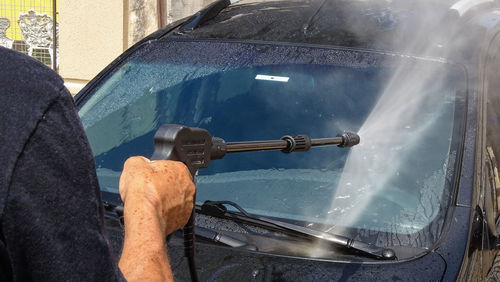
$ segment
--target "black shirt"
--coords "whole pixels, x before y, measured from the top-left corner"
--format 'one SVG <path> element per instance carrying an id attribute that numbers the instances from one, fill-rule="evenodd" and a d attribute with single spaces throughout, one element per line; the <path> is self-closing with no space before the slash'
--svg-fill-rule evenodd
<path id="1" fill-rule="evenodd" d="M 123 279 L 108 243 L 103 222 L 103 211 L 92 153 L 74 105 L 72 97 L 63 85 L 63 81 L 59 76 L 39 62 L 17 52 L 0 47 L 0 192 L 1 238 L 6 248 L 12 272 L 12 276 L 15 281 L 37 280 L 44 281 L 114 281 Z"/>

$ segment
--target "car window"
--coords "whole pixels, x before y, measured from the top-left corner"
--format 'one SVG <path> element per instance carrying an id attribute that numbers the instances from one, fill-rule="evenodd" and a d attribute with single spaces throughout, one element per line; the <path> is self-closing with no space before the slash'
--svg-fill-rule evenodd
<path id="1" fill-rule="evenodd" d="M 229 200 L 237 203 L 251 213 L 300 221 L 310 225 L 319 224 L 337 232 L 354 229 L 404 235 L 397 244 L 427 246 L 437 240 L 451 196 L 463 115 L 464 93 L 464 74 L 459 68 L 438 60 L 428 60 L 390 54 L 312 46 L 278 45 L 255 43 L 165 40 L 146 44 L 92 90 L 80 104 L 80 115 L 94 153 L 102 191 L 118 193 L 118 181 L 124 160 L 133 155 L 151 156 L 153 151 L 153 134 L 163 123 L 172 123 L 207 129 L 211 134 L 229 141 L 244 141 L 278 139 L 284 135 L 306 134 L 313 138 L 333 137 L 344 131 L 358 132 L 362 143 L 350 149 L 333 147 L 314 148 L 304 153 L 286 154 L 276 151 L 229 154 L 221 160 L 212 161 L 209 168 L 200 170 L 197 179 L 197 204 L 208 200 Z M 433 236 L 416 236 L 420 232 L 431 232 Z"/>

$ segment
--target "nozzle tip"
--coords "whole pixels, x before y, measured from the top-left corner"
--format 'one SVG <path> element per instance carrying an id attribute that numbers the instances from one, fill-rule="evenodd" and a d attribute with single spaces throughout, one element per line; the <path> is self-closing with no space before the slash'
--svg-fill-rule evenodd
<path id="1" fill-rule="evenodd" d="M 345 132 L 339 135 L 338 136 L 338 137 L 342 137 L 342 143 L 337 146 L 339 147 L 351 147 L 356 145 L 359 144 L 360 140 L 360 138 L 358 134 L 350 132 Z"/>

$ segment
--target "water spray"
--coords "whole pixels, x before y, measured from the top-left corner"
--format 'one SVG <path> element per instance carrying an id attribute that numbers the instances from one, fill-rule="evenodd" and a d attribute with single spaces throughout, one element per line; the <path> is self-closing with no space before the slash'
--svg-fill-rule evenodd
<path id="1" fill-rule="evenodd" d="M 303 152 L 307 151 L 312 147 L 319 146 L 336 145 L 339 147 L 351 147 L 360 143 L 360 138 L 357 134 L 348 132 L 343 133 L 331 138 L 324 138 L 312 139 L 305 135 L 287 135 L 278 140 L 253 141 L 237 142 L 225 142 L 222 138 L 214 137 L 205 129 L 197 128 L 192 128 L 180 125 L 170 124 L 164 124 L 159 128 L 154 137 L 154 152 L 151 160 L 170 160 L 181 161 L 187 166 L 191 174 L 194 178 L 200 168 L 208 168 L 210 160 L 221 159 L 228 153 L 274 150 L 280 150 L 284 153 Z M 184 243 L 184 253 L 188 260 L 192 281 L 198 281 L 194 258 L 195 254 L 194 245 L 194 218 L 195 214 L 194 209 L 186 225 L 183 229 Z"/>

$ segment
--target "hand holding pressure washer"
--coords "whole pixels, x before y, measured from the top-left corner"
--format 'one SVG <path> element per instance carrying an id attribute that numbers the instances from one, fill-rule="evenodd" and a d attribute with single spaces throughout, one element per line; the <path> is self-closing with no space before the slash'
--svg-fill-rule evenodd
<path id="1" fill-rule="evenodd" d="M 317 146 L 336 145 L 339 147 L 351 147 L 360 143 L 360 138 L 357 134 L 348 132 L 342 133 L 336 137 L 326 138 L 312 139 L 305 135 L 297 135 L 293 136 L 287 135 L 278 140 L 234 142 L 226 142 L 222 139 L 217 137 L 212 137 L 207 130 L 199 128 L 193 128 L 172 124 L 165 124 L 159 128 L 154 137 L 154 152 L 151 160 L 171 160 L 183 162 L 188 168 L 194 179 L 199 168 L 208 168 L 210 160 L 221 159 L 228 153 L 270 150 L 280 150 L 285 153 L 302 152 L 308 151 L 312 147 Z M 193 281 L 198 281 L 198 277 L 196 272 L 194 258 L 194 219 L 195 213 L 194 209 L 186 225 L 183 229 L 185 255 L 188 260 L 191 277 Z"/>

